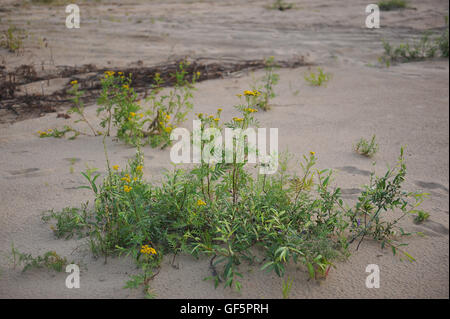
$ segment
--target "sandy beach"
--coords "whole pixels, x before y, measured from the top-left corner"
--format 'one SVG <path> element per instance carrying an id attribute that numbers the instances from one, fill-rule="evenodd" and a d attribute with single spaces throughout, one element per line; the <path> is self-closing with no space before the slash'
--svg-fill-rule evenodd
<path id="1" fill-rule="evenodd" d="M 206 58 L 220 63 L 221 59 L 250 60 L 273 56 L 282 62 L 301 57 L 311 65 L 277 70 L 280 77 L 270 111 L 255 114 L 261 126 L 279 128 L 279 148 L 299 156 L 314 150 L 318 158 L 317 167 L 336 169 L 334 182 L 342 187 L 344 199 L 350 203 L 355 202 L 363 184 L 367 183 L 375 161 L 375 171 L 380 174 L 396 162 L 401 146 L 406 146 L 407 177 L 404 190 L 430 193 L 422 208 L 431 214 L 428 221 L 415 225 L 411 218 L 400 221 L 405 230 L 425 234 L 406 237 L 407 250 L 416 260 L 413 264 L 394 255 L 374 241 L 365 240 L 358 251 L 354 243 L 350 248 L 351 255 L 346 261 L 338 261 L 325 281 L 311 281 L 303 268 L 298 265 L 288 265 L 287 275 L 295 281 L 289 298 L 449 298 L 449 60 L 444 58 L 380 67 L 377 60 L 383 53 L 382 38 L 396 44 L 417 40 L 426 30 L 441 31 L 449 8 L 447 1 L 409 1 L 411 9 L 381 13 L 381 29 L 367 29 L 364 24 L 366 2 L 361 0 L 337 1 L 292 0 L 295 8 L 284 12 L 268 9 L 269 1 L 115 1 L 81 2 L 81 28 L 69 30 L 64 27 L 65 5 L 33 5 L 7 0 L 0 5 L 1 31 L 10 23 L 28 31 L 30 35 L 24 42 L 24 51 L 16 55 L 0 47 L 0 63 L 8 71 L 25 64 L 33 65 L 39 74 L 55 70 L 59 66 L 77 66 L 92 64 L 99 68 L 145 67 L 185 58 Z M 60 109 L 18 121 L 12 110 L 0 109 L 0 298 L 143 298 L 142 290 L 122 289 L 129 276 L 140 272 L 130 258 L 110 258 L 105 265 L 102 258 L 95 259 L 83 239 L 56 239 L 48 225 L 40 220 L 43 211 L 78 205 L 94 198 L 90 191 L 76 188 L 86 183 L 80 173 L 88 167 L 94 167 L 105 174 L 105 158 L 101 137 L 79 135 L 75 140 L 40 138 L 36 131 L 69 125 L 88 132 L 83 123 L 74 123 L 74 117 L 66 119 L 56 117 Z M 260 271 L 258 266 L 239 265 L 244 276 L 240 293 L 202 280 L 210 275 L 209 260 L 180 254 L 176 260 L 178 268 L 170 266 L 171 256 L 164 259 L 160 272 L 149 285 L 157 298 L 282 298 L 281 279 L 274 274 Z M 190 129 L 196 113 L 211 113 L 221 106 L 225 120 L 236 116 L 237 94 L 248 88 L 254 79 L 265 75 L 263 70 L 239 72 L 197 83 L 194 95 L 194 108 L 183 127 Z M 10 258 L 11 244 L 20 251 L 38 255 L 52 250 L 81 266 L 81 289 L 67 289 L 65 284 L 66 273 L 34 268 L 22 274 L 20 267 L 13 269 Z M 172 168 L 169 151 L 145 146 L 143 150 L 145 162 L 144 177 L 148 180 L 158 182 L 164 170 Z M 124 166 L 135 153 L 134 148 L 109 136 L 106 144 L 111 162 Z M 351 149 L 360 137 L 368 137 L 376 135 L 380 148 L 371 160 L 356 153 Z M 312 87 L 305 82 L 304 75 L 318 65 L 332 76 L 326 87 Z M 365 285 L 367 264 L 377 264 L 380 268 L 381 288 L 368 290 Z M 29 92 L 59 88 L 69 82 L 68 77 L 30 84 Z M 97 126 L 96 105 L 95 101 L 86 107 L 87 117 Z"/>

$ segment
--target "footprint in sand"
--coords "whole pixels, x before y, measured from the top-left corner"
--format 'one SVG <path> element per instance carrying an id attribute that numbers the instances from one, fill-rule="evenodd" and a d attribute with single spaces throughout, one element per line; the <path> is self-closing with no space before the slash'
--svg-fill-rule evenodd
<path id="1" fill-rule="evenodd" d="M 345 166 L 343 167 L 339 167 L 336 169 L 352 174 L 356 174 L 366 176 L 370 176 L 371 174 L 371 172 L 366 170 L 362 170 L 356 167 L 352 166 Z"/>
<path id="2" fill-rule="evenodd" d="M 446 192 L 447 194 L 449 191 L 449 189 L 443 185 L 438 183 L 432 182 L 417 181 L 414 183 L 418 186 L 422 188 L 435 190 L 436 189 L 440 189 Z"/>
<path id="3" fill-rule="evenodd" d="M 5 176 L 6 179 L 13 179 L 27 177 L 34 177 L 50 175 L 52 171 L 51 169 L 43 170 L 42 170 L 38 168 L 25 168 L 27 169 L 12 170 L 7 172 L 11 175 L 9 176 Z"/>

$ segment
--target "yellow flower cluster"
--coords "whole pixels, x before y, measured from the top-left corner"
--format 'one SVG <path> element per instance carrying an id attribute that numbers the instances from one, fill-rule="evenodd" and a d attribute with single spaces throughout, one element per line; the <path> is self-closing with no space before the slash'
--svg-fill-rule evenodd
<path id="1" fill-rule="evenodd" d="M 204 200 L 199 199 L 197 202 L 197 206 L 206 206 L 206 202 L 202 201 Z"/>
<path id="2" fill-rule="evenodd" d="M 132 187 L 127 185 L 123 185 L 125 186 L 123 188 L 126 193 L 130 192 L 132 189 Z"/>
<path id="3" fill-rule="evenodd" d="M 251 113 L 258 112 L 258 110 L 256 109 L 251 108 L 247 108 L 243 110 L 246 112 Z"/>
<path id="4" fill-rule="evenodd" d="M 120 179 L 123 181 L 127 181 L 125 182 L 129 183 L 131 182 L 131 179 L 127 176 L 124 177 Z"/>
<path id="5" fill-rule="evenodd" d="M 119 169 L 119 165 L 114 165 L 112 168 L 117 171 Z"/>
<path id="6" fill-rule="evenodd" d="M 107 78 L 112 76 L 116 73 L 113 71 L 106 71 L 105 74 L 105 78 Z"/>
<path id="7" fill-rule="evenodd" d="M 314 151 L 310 151 L 310 153 L 313 157 L 315 154 L 315 152 Z"/>
<path id="8" fill-rule="evenodd" d="M 136 171 L 142 172 L 143 168 L 143 166 L 141 165 L 139 165 L 136 167 Z"/>
<path id="9" fill-rule="evenodd" d="M 40 136 L 41 137 L 47 136 L 49 132 L 50 133 L 54 130 L 50 129 L 46 130 L 48 131 L 37 131 L 37 132 Z"/>
<path id="10" fill-rule="evenodd" d="M 74 80 L 69 83 L 72 85 L 74 85 L 78 83 L 78 81 L 76 80 Z"/>
<path id="11" fill-rule="evenodd" d="M 148 245 L 144 245 L 143 247 L 142 245 L 140 252 L 143 254 L 147 254 L 151 255 L 150 254 L 154 255 L 156 254 L 156 250 Z"/>
<path id="12" fill-rule="evenodd" d="M 237 122 L 241 122 L 244 120 L 242 118 L 234 117 L 233 120 Z"/>
<path id="13" fill-rule="evenodd" d="M 244 90 L 244 95 L 247 96 L 258 96 L 262 94 L 259 91 L 255 90 L 246 90 L 245 92 Z"/>

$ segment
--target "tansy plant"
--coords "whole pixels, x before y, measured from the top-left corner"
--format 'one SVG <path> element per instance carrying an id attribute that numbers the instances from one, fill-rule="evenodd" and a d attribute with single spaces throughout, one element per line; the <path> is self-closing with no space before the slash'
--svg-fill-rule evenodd
<path id="1" fill-rule="evenodd" d="M 80 86 L 77 80 L 71 81 L 71 87 L 69 91 L 73 96 L 72 100 L 74 105 L 70 112 L 79 114 L 80 118 L 77 122 L 82 121 L 86 123 L 94 136 L 104 134 L 110 137 L 113 126 L 116 130 L 117 137 L 127 143 L 134 145 L 142 145 L 149 144 L 153 147 L 166 146 L 171 143 L 170 132 L 184 122 L 188 113 L 193 107 L 192 101 L 195 82 L 201 76 L 200 72 L 194 73 L 189 81 L 185 65 L 190 62 L 181 62 L 175 73 L 170 75 L 176 79 L 174 87 L 163 93 L 162 87 L 163 81 L 157 72 L 154 77 L 152 88 L 149 97 L 144 100 L 150 104 L 149 109 L 144 109 L 139 102 L 137 94 L 132 87 L 132 74 L 126 74 L 122 72 L 106 71 L 101 81 L 101 91 L 98 101 L 97 116 L 101 118 L 100 125 L 105 131 L 95 130 L 86 117 L 84 111 L 84 107 L 82 99 L 84 91 L 80 90 Z M 61 137 L 69 132 L 73 132 L 72 139 L 81 134 L 86 134 L 65 125 L 63 129 L 53 129 L 46 131 L 38 131 L 39 137 Z"/>
<path id="2" fill-rule="evenodd" d="M 265 62 L 265 74 L 260 80 L 258 84 L 253 86 L 254 92 L 258 92 L 256 102 L 256 106 L 262 110 L 266 111 L 270 109 L 270 100 L 276 96 L 274 88 L 278 83 L 279 79 L 279 75 L 275 71 L 278 67 L 273 56 L 266 59 Z"/>
<path id="3" fill-rule="evenodd" d="M 241 290 L 242 263 L 260 264 L 262 270 L 274 272 L 282 278 L 289 263 L 300 263 L 313 279 L 327 278 L 335 259 L 348 256 L 350 243 L 356 241 L 360 244 L 365 237 L 381 242 L 381 247 L 390 247 L 395 255 L 399 251 L 411 261 L 415 260 L 403 248 L 400 236 L 408 234 L 398 224 L 404 216 L 417 212 L 425 194 L 406 192 L 401 188 L 407 174 L 402 150 L 397 165 L 380 178 L 373 175 L 354 206 L 348 206 L 343 201 L 340 188 L 332 182 L 333 171 L 326 169 L 316 169 L 317 154 L 313 151 L 305 155 L 294 173 L 289 172 L 288 156 L 280 157 L 279 171 L 273 175 L 259 175 L 259 164 L 253 167 L 238 161 L 235 154 L 230 162 L 209 163 L 204 161 L 188 170 L 178 168 L 166 173 L 161 183 L 151 184 L 143 179 L 144 161 L 138 146 L 136 156 L 123 168 L 116 164 L 111 165 L 105 148 L 107 173 L 101 184 L 97 179 L 100 175 L 92 170 L 83 173 L 95 198 L 94 203 L 88 211 L 86 205 L 80 210 L 67 209 L 60 213 L 51 212 L 49 221 L 59 238 L 75 233 L 86 236 L 93 254 L 104 256 L 122 254 L 132 257 L 142 270 L 142 274 L 132 277 L 125 287 L 130 288 L 141 286 L 148 292 L 151 279 L 157 275 L 163 256 L 171 254 L 172 264 L 179 253 L 197 256 L 207 256 L 210 260 L 211 275 L 206 278 L 213 281 L 215 286 L 221 285 Z M 248 91 L 240 104 L 235 105 L 240 114 L 224 124 L 221 120 L 221 108 L 213 114 L 198 114 L 203 131 L 210 127 L 221 128 L 225 127 L 245 129 L 257 125 L 254 115 L 256 109 L 255 96 Z M 203 139 L 201 143 L 201 151 L 215 153 L 214 149 L 207 149 Z M 291 283 L 283 285 L 284 296 L 288 295 Z"/>

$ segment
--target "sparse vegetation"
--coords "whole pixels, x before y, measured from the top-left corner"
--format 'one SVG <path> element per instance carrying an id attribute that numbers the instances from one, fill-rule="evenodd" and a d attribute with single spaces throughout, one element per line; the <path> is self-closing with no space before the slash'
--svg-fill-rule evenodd
<path id="1" fill-rule="evenodd" d="M 378 2 L 378 5 L 381 11 L 388 11 L 401 9 L 405 9 L 407 6 L 407 2 L 404 0 L 384 0 Z"/>
<path id="2" fill-rule="evenodd" d="M 254 86 L 254 92 L 258 92 L 261 94 L 258 94 L 255 103 L 261 110 L 268 111 L 270 108 L 270 100 L 273 99 L 276 95 L 274 91 L 274 87 L 278 84 L 279 79 L 279 75 L 275 71 L 278 67 L 273 56 L 265 60 L 265 75 L 261 80 L 261 84 L 258 86 Z"/>
<path id="3" fill-rule="evenodd" d="M 379 62 L 386 65 L 388 67 L 394 63 L 419 61 L 430 58 L 439 57 L 448 57 L 449 46 L 448 41 L 449 36 L 448 21 L 448 17 L 445 18 L 446 24 L 446 28 L 441 35 L 433 39 L 430 32 L 426 32 L 419 41 L 414 43 L 411 46 L 409 43 L 401 44 L 397 47 L 393 46 L 387 41 L 383 40 L 384 54 L 379 58 Z"/>
<path id="4" fill-rule="evenodd" d="M 282 0 L 276 0 L 272 5 L 272 9 L 277 9 L 275 10 L 283 11 L 288 10 L 293 8 L 293 4 L 292 3 L 288 3 Z"/>
<path id="5" fill-rule="evenodd" d="M 11 249 L 11 255 L 14 266 L 15 267 L 19 265 L 23 266 L 22 272 L 26 271 L 33 268 L 45 268 L 59 272 L 63 272 L 64 268 L 68 263 L 66 258 L 60 256 L 54 251 L 49 251 L 42 255 L 34 257 L 30 254 L 19 252 L 12 244 Z"/>
<path id="6" fill-rule="evenodd" d="M 326 85 L 326 83 L 330 80 L 331 76 L 330 74 L 326 73 L 324 73 L 323 69 L 320 67 L 317 68 L 317 73 L 314 73 L 312 70 L 309 74 L 305 74 L 304 78 L 310 85 L 315 86 L 321 86 Z"/>
<path id="7" fill-rule="evenodd" d="M 420 210 L 419 209 L 416 213 L 416 216 L 414 218 L 414 222 L 417 224 L 419 224 L 427 220 L 430 216 L 430 214 L 424 211 Z"/>
<path id="8" fill-rule="evenodd" d="M 187 62 L 181 62 L 177 71 L 171 75 L 176 79 L 175 86 L 163 95 L 163 81 L 158 73 L 155 74 L 151 92 L 144 101 L 150 104 L 147 110 L 142 107 L 135 92 L 132 87 L 132 74 L 126 75 L 122 72 L 106 71 L 104 77 L 101 81 L 102 90 L 98 99 L 97 115 L 101 120 L 100 125 L 104 131 L 96 130 L 85 115 L 83 99 L 84 91 L 80 90 L 80 86 L 77 80 L 73 80 L 69 92 L 73 96 L 72 100 L 74 105 L 70 112 L 78 114 L 81 118 L 75 122 L 85 122 L 94 136 L 101 135 L 110 136 L 112 127 L 116 129 L 118 139 L 135 146 L 148 144 L 154 147 L 160 146 L 165 147 L 171 144 L 170 135 L 171 131 L 185 121 L 187 115 L 193 107 L 192 101 L 195 82 L 201 76 L 200 72 L 193 74 L 188 82 L 188 75 L 184 68 Z M 73 139 L 84 133 L 66 125 L 62 130 L 56 128 L 45 131 L 38 131 L 39 137 L 53 137 L 60 138 L 70 132 L 74 133 L 69 139 Z"/>
<path id="9" fill-rule="evenodd" d="M 20 30 L 14 26 L 10 26 L 7 30 L 3 32 L 3 36 L 1 41 L 0 42 L 0 47 L 2 47 L 10 51 L 11 52 L 15 52 L 19 50 L 23 47 L 23 40 L 22 42 L 23 35 L 23 31 Z"/>
<path id="10" fill-rule="evenodd" d="M 360 154 L 369 157 L 373 157 L 371 156 L 375 155 L 379 148 L 379 146 L 376 142 L 376 137 L 377 136 L 373 135 L 370 141 L 370 142 L 364 138 L 361 138 L 354 147 L 355 151 Z"/>

